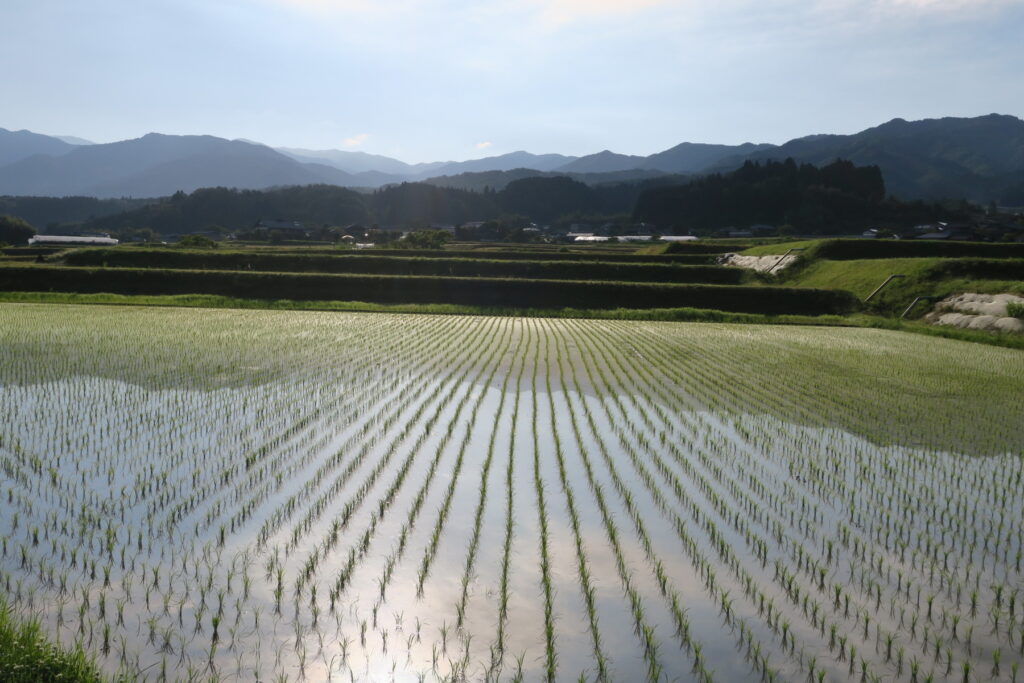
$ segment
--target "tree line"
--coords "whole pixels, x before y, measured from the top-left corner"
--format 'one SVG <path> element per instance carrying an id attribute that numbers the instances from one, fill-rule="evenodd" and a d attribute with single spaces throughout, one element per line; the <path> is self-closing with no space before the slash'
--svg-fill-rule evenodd
<path id="1" fill-rule="evenodd" d="M 821 167 L 789 161 L 748 162 L 735 171 L 679 182 L 678 176 L 590 186 L 567 177 L 531 177 L 515 180 L 500 190 L 471 191 L 417 183 L 402 183 L 367 193 L 330 185 L 289 187 L 259 191 L 209 187 L 156 200 L 144 205 L 101 206 L 105 215 L 93 215 L 78 226 L 79 230 L 149 238 L 204 231 L 227 233 L 251 231 L 259 220 L 276 219 L 301 222 L 314 233 L 329 226 L 364 226 L 369 229 L 418 229 L 483 221 L 487 225 L 462 231 L 462 238 L 503 236 L 533 223 L 565 227 L 571 222 L 646 222 L 665 234 L 711 234 L 727 227 L 747 227 L 754 224 L 786 225 L 803 234 L 836 234 L 886 225 L 901 226 L 949 217 L 949 211 L 938 205 L 888 199 L 878 166 L 859 167 L 842 159 Z M 56 207 L 64 200 L 49 199 Z M 80 203 L 84 198 L 67 198 Z"/>

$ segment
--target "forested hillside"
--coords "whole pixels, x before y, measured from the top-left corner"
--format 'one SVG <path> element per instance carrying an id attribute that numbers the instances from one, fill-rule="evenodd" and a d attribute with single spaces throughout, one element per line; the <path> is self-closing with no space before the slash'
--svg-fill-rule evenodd
<path id="1" fill-rule="evenodd" d="M 707 234 L 728 227 L 745 227 L 760 223 L 790 227 L 805 234 L 842 234 L 878 225 L 904 225 L 951 218 L 949 209 L 920 202 L 903 202 L 888 197 L 879 168 L 838 160 L 821 168 L 788 160 L 784 162 L 748 162 L 735 171 L 680 182 L 669 177 L 592 186 L 563 176 L 519 178 L 499 190 L 470 191 L 421 183 L 402 183 L 366 193 L 331 185 L 312 185 L 260 191 L 208 188 L 155 200 L 141 206 L 141 200 L 112 200 L 17 198 L 0 199 L 4 212 L 25 217 L 23 210 L 39 214 L 88 209 L 93 217 L 82 224 L 81 230 L 121 233 L 147 229 L 163 235 L 218 229 L 229 231 L 247 230 L 261 220 L 276 219 L 305 223 L 308 227 L 360 224 L 403 229 L 499 219 L 550 225 L 577 222 L 630 221 L 651 223 L 659 232 Z"/>

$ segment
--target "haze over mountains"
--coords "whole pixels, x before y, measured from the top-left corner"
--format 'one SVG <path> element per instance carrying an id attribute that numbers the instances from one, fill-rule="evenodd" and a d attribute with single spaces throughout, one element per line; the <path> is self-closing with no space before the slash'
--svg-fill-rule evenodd
<path id="1" fill-rule="evenodd" d="M 175 136 L 152 133 L 137 139 L 98 145 L 72 136 L 57 137 L 0 128 L 0 195 L 123 197 L 154 197 L 214 186 L 250 189 L 319 183 L 371 189 L 394 183 L 418 181 L 467 189 L 500 188 L 514 179 L 536 175 L 566 175 L 590 184 L 627 181 L 667 175 L 692 175 L 731 170 L 750 160 L 786 159 L 822 165 L 842 157 L 860 165 L 879 165 L 889 193 L 905 199 L 968 199 L 981 202 L 1024 203 L 1024 121 L 1012 116 L 994 114 L 980 117 L 931 119 L 913 122 L 896 119 L 852 135 L 812 135 L 777 144 L 712 145 L 685 142 L 650 156 L 623 155 L 607 150 L 583 157 L 519 152 L 467 161 L 409 164 L 385 156 L 338 150 L 274 149 L 258 143 L 207 136 Z"/>

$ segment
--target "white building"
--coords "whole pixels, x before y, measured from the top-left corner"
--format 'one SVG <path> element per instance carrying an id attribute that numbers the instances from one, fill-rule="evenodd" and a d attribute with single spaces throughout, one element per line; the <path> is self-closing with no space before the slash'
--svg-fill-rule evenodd
<path id="1" fill-rule="evenodd" d="M 28 245 L 47 246 L 114 246 L 118 244 L 119 240 L 107 237 L 91 236 L 70 236 L 48 235 L 36 235 L 28 239 Z"/>

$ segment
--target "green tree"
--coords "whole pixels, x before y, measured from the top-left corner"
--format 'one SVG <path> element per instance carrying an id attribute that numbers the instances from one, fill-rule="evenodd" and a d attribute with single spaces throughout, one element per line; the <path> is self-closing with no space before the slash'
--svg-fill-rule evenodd
<path id="1" fill-rule="evenodd" d="M 409 233 L 394 245 L 400 248 L 425 249 L 441 249 L 449 239 L 448 233 L 440 230 L 418 230 Z"/>
<path id="2" fill-rule="evenodd" d="M 178 242 L 178 246 L 190 248 L 217 248 L 219 243 L 207 237 L 200 235 L 187 235 Z"/>
<path id="3" fill-rule="evenodd" d="M 15 216 L 3 215 L 0 218 L 0 241 L 7 242 L 14 245 L 21 245 L 26 244 L 29 238 L 36 234 L 36 230 L 27 222 Z"/>

